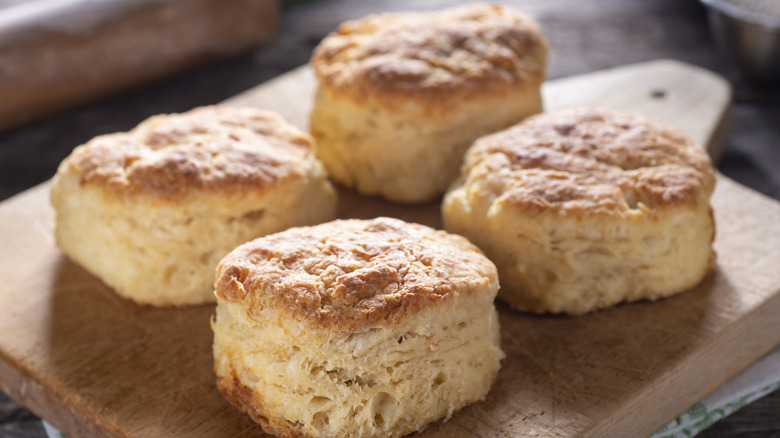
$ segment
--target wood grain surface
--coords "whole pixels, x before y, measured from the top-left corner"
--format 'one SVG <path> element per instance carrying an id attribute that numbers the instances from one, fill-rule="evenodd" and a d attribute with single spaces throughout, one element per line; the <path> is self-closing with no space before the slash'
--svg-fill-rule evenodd
<path id="1" fill-rule="evenodd" d="M 720 176 L 713 201 L 718 229 L 715 247 L 719 257 L 713 274 L 695 289 L 664 301 L 628 305 L 580 317 L 531 316 L 513 312 L 501 304 L 502 342 L 507 355 L 497 381 L 486 400 L 458 412 L 450 421 L 433 425 L 424 432 L 429 436 L 647 436 L 780 342 L 780 272 L 780 204 Z M 169 437 L 263 436 L 258 427 L 224 401 L 216 390 L 211 365 L 209 320 L 214 306 L 167 309 L 143 308 L 123 299 L 60 253 L 52 242 L 53 213 L 48 204 L 48 184 L 44 184 L 0 204 L 0 279 L 0 304 L 5 316 L 0 322 L 0 337 L 0 388 L 72 436 Z M 727 99 L 697 104 L 698 98 L 685 98 L 685 91 L 697 89 L 691 81 L 709 83 L 713 90 L 726 85 L 715 77 L 677 63 L 655 63 L 645 67 L 665 70 L 667 77 L 678 75 L 680 89 L 665 89 L 671 97 L 659 108 L 679 124 L 696 109 L 695 122 L 706 127 L 698 139 L 707 145 L 723 131 L 723 117 L 729 96 L 728 89 L 713 93 Z M 287 102 L 306 102 L 311 90 L 304 68 L 231 102 L 296 111 L 288 118 L 305 122 L 304 108 Z M 438 225 L 437 205 L 402 208 L 352 194 L 341 199 L 342 215 L 363 217 L 387 214 Z M 545 96 L 570 95 L 585 86 L 590 93 L 599 76 L 584 83 L 571 79 L 548 83 Z M 598 101 L 548 102 L 548 107 L 572 104 L 605 104 L 604 95 L 621 96 L 629 90 L 612 89 L 597 93 Z M 651 93 L 650 103 L 629 99 L 626 104 L 640 113 L 657 106 L 657 93 Z M 628 81 L 632 87 L 657 86 Z"/>

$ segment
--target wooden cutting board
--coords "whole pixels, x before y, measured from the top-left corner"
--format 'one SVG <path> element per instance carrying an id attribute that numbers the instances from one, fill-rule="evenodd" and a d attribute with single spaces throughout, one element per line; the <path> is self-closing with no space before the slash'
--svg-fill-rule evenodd
<path id="1" fill-rule="evenodd" d="M 716 213 L 718 262 L 713 273 L 697 288 L 661 302 L 630 304 L 580 317 L 524 315 L 499 304 L 503 347 L 507 355 L 497 381 L 486 399 L 455 414 L 449 421 L 434 424 L 421 435 L 437 437 L 468 436 L 647 437 L 780 342 L 780 204 L 720 176 L 712 202 Z M 211 362 L 210 305 L 178 309 L 142 308 L 120 297 L 55 249 L 52 235 L 53 213 L 47 202 L 48 184 L 40 185 L 0 205 L 0 388 L 73 437 L 257 437 L 263 431 L 225 401 L 215 388 Z M 589 103 L 629 109 L 668 121 L 715 150 L 722 143 L 730 89 L 725 81 L 707 72 L 675 62 L 661 61 L 550 82 L 544 90 L 548 109 Z M 310 71 L 305 67 L 230 100 L 230 104 L 258 105 L 278 110 L 294 122 L 304 127 L 314 85 Z M 390 215 L 439 226 L 438 204 L 417 207 L 401 207 L 342 191 L 342 216 L 363 217 Z"/>

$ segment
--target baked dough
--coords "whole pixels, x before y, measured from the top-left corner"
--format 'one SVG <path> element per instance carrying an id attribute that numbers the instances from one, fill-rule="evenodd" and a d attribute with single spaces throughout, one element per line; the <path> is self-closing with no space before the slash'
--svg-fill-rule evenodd
<path id="1" fill-rule="evenodd" d="M 502 287 L 499 297 L 516 309 L 527 311 L 580 314 L 630 301 L 661 298 L 689 289 L 701 281 L 714 264 L 714 253 L 712 249 L 715 227 L 709 200 L 715 184 L 715 174 L 705 149 L 678 131 L 642 117 L 605 109 L 580 108 L 535 116 L 507 130 L 479 139 L 466 155 L 461 178 L 451 188 L 443 200 L 443 218 L 446 230 L 464 235 L 483 250 L 498 266 Z"/>
<path id="2" fill-rule="evenodd" d="M 213 302 L 213 273 L 218 260 L 238 245 L 256 237 L 298 225 L 313 224 L 333 219 L 336 214 L 336 194 L 315 154 L 311 137 L 290 125 L 275 113 L 248 108 L 204 107 L 181 114 L 161 115 L 150 118 L 131 131 L 100 136 L 77 148 L 61 164 L 51 187 L 51 201 L 56 211 L 56 241 L 64 253 L 122 295 L 139 303 L 157 305 L 179 305 Z"/>
<path id="3" fill-rule="evenodd" d="M 539 26 L 529 18 L 500 5 L 473 4 L 437 12 L 414 12 L 376 15 L 344 23 L 317 46 L 311 60 L 319 85 L 311 117 L 311 132 L 319 144 L 318 154 L 334 181 L 368 195 L 378 194 L 390 200 L 405 203 L 418 203 L 432 200 L 441 195 L 457 176 L 464 151 L 479 136 L 507 127 L 542 109 L 540 87 L 545 77 L 547 46 Z"/>
<path id="4" fill-rule="evenodd" d="M 467 239 L 395 219 L 381 218 L 370 220 L 340 220 L 312 227 L 295 228 L 252 241 L 237 248 L 221 261 L 216 272 L 217 311 L 213 324 L 215 369 L 219 389 L 233 404 L 250 415 L 268 433 L 283 437 L 375 436 L 396 438 L 421 429 L 428 423 L 450 416 L 457 410 L 484 397 L 495 378 L 503 355 L 499 346 L 499 322 L 493 302 L 498 288 L 496 267 Z"/>

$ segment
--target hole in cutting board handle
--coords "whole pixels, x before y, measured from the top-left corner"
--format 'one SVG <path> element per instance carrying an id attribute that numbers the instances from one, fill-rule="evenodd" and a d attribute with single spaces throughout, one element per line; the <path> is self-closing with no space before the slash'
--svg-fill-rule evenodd
<path id="1" fill-rule="evenodd" d="M 654 89 L 650 91 L 650 97 L 653 99 L 661 100 L 666 98 L 667 96 L 667 91 L 663 89 Z"/>

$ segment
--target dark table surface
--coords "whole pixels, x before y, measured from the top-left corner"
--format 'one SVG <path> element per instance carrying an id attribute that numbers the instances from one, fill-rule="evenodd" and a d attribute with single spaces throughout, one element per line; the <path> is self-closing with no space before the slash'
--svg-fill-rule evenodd
<path id="1" fill-rule="evenodd" d="M 731 137 L 718 167 L 721 172 L 739 182 L 775 199 L 780 199 L 780 89 L 759 88 L 746 82 L 731 62 L 716 49 L 708 29 L 706 11 L 697 0 L 528 0 L 504 2 L 528 13 L 541 23 L 551 45 L 549 77 L 554 79 L 642 61 L 665 58 L 683 61 L 718 72 L 731 81 L 735 88 Z M 318 0 L 320 1 L 284 1 L 279 36 L 270 44 L 238 57 L 217 63 L 50 117 L 0 134 L 0 201 L 51 178 L 61 160 L 76 146 L 99 134 L 130 129 L 148 116 L 159 113 L 184 111 L 196 106 L 216 103 L 307 62 L 313 47 L 342 21 L 380 11 L 441 8 L 463 2 L 448 0 L 411 1 Z M 780 437 L 780 390 L 716 423 L 699 436 L 707 438 L 730 437 Z M 0 437 L 45 437 L 37 417 L 0 392 Z"/>

